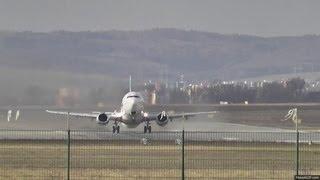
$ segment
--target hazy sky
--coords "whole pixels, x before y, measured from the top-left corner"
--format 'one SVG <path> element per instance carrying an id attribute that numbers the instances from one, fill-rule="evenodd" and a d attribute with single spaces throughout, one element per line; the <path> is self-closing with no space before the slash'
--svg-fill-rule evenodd
<path id="1" fill-rule="evenodd" d="M 22 31 L 26 30 L 37 31 L 71 30 L 72 31 L 94 30 L 102 31 L 114 29 L 121 30 L 136 30 L 167 27 L 191 30 L 210 31 L 208 32 L 247 34 L 265 36 L 299 35 L 306 34 L 320 34 L 320 0 L 0 0 L 0 30 L 9 30 Z"/>

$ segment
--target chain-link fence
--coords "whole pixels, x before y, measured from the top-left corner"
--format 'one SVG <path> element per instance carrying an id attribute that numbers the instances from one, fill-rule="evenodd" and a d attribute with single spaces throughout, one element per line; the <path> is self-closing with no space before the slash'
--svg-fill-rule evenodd
<path id="1" fill-rule="evenodd" d="M 34 131 L 0 130 L 0 179 L 124 179 L 205 179 L 292 179 L 296 173 L 297 160 L 296 145 L 296 134 L 292 132 L 156 132 L 149 134 L 134 132 L 122 132 L 118 134 L 113 134 L 109 132 L 73 130 L 69 131 Z M 320 133 L 300 133 L 299 154 L 299 174 L 320 174 Z"/>
<path id="2" fill-rule="evenodd" d="M 66 161 L 67 155 L 67 133 L 63 131 L 12 131 L 0 130 L 0 179 L 31 179 L 29 180 L 38 179 L 62 179 L 67 177 Z"/>

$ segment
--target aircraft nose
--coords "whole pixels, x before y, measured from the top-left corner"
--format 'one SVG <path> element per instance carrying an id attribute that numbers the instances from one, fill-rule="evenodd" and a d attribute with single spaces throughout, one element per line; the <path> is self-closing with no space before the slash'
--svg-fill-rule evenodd
<path id="1" fill-rule="evenodd" d="M 139 104 L 137 100 L 133 99 L 130 99 L 130 101 L 127 101 L 126 104 L 126 112 L 131 115 L 135 115 L 142 110 L 139 109 L 141 109 Z"/>
<path id="2" fill-rule="evenodd" d="M 135 109 L 135 101 L 133 100 L 129 102 L 128 101 L 128 105 L 127 103 L 129 109 L 130 109 L 132 113 Z"/>
<path id="3" fill-rule="evenodd" d="M 130 104 L 134 104 L 136 101 L 136 99 L 134 98 L 130 98 L 132 99 L 128 99 L 127 103 Z"/>

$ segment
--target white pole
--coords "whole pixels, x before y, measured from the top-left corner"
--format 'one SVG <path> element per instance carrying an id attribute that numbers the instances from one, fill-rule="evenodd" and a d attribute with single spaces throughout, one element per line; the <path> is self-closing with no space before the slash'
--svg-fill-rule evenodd
<path id="1" fill-rule="evenodd" d="M 298 116 L 297 108 L 294 109 L 294 114 L 293 118 L 296 125 L 296 175 L 299 175 L 299 136 L 298 125 L 299 121 Z"/>

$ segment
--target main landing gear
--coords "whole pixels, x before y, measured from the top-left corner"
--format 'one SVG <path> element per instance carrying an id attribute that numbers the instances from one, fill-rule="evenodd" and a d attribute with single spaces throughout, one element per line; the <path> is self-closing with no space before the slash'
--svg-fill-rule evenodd
<path id="1" fill-rule="evenodd" d="M 146 125 L 144 127 L 144 133 L 148 133 L 146 132 L 151 133 L 151 127 L 149 121 L 146 121 Z"/>
<path id="2" fill-rule="evenodd" d="M 113 134 L 117 133 L 117 135 L 120 131 L 120 127 L 116 121 L 115 122 L 113 128 Z"/>

